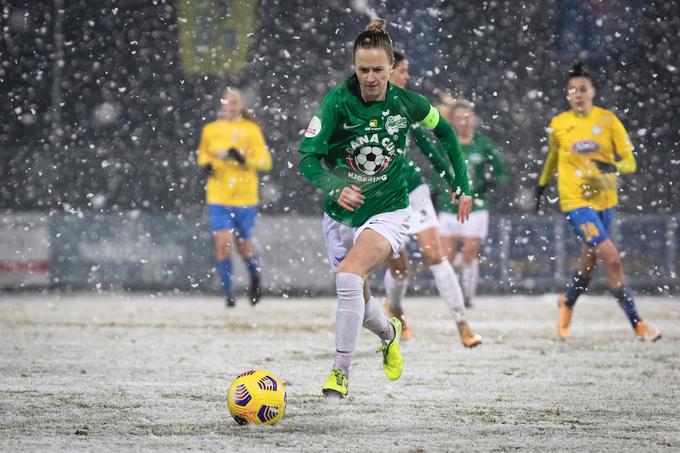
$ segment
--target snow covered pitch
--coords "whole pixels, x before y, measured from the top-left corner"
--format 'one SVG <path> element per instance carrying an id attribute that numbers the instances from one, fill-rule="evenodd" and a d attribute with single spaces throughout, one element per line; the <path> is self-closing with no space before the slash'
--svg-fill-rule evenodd
<path id="1" fill-rule="evenodd" d="M 350 381 L 350 397 L 341 401 L 326 401 L 319 390 L 331 369 L 334 346 L 334 298 L 266 299 L 254 308 L 241 301 L 235 309 L 227 310 L 219 297 L 125 295 L 5 293 L 0 299 L 0 451 L 90 450 L 94 451 L 198 449 L 220 451 L 560 451 L 668 451 L 680 449 L 680 299 L 638 297 L 638 307 L 645 320 L 660 327 L 665 337 L 655 344 L 638 342 L 613 298 L 584 296 L 577 305 L 570 341 L 558 342 L 554 330 L 557 312 L 555 296 L 480 297 L 468 317 L 473 328 L 484 337 L 485 343 L 472 351 L 462 348 L 441 300 L 411 297 L 404 302 L 415 337 L 403 346 L 405 370 L 399 382 L 387 382 L 377 355 L 378 340 L 366 330 L 361 335 Z M 262 367 L 281 377 L 288 389 L 288 407 L 281 423 L 272 427 L 239 427 L 227 413 L 225 397 L 230 382 L 240 371 Z"/>

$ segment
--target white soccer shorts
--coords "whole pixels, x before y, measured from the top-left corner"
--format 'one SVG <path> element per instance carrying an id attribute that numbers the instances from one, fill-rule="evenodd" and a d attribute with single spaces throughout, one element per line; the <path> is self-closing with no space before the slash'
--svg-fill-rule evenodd
<path id="1" fill-rule="evenodd" d="M 369 218 L 363 225 L 354 228 L 341 224 L 324 213 L 323 225 L 324 235 L 330 267 L 335 272 L 361 232 L 368 228 L 373 230 L 387 239 L 393 251 L 393 257 L 397 257 L 406 239 L 408 231 L 408 219 L 411 213 L 410 207 L 395 211 L 378 214 Z"/>
<path id="2" fill-rule="evenodd" d="M 483 239 L 487 237 L 489 228 L 489 210 L 481 210 L 479 211 L 474 211 L 470 214 L 470 218 L 464 223 L 459 222 L 455 214 L 444 212 L 439 212 L 439 231 L 441 236 L 471 238 L 478 238 Z"/>

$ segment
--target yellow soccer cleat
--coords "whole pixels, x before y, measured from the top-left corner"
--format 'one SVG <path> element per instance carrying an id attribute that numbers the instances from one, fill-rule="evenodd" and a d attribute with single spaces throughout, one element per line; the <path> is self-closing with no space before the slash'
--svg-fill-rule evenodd
<path id="1" fill-rule="evenodd" d="M 337 369 L 333 369 L 329 377 L 322 387 L 322 392 L 325 396 L 332 397 L 337 397 L 342 398 L 348 394 L 348 384 L 349 386 L 348 378 L 341 370 L 336 368 Z"/>
<path id="2" fill-rule="evenodd" d="M 394 327 L 395 333 L 394 339 L 388 343 L 384 341 L 381 347 L 375 352 L 382 352 L 383 358 L 383 367 L 385 374 L 389 380 L 397 380 L 401 376 L 403 369 L 403 357 L 400 350 L 399 343 L 402 330 L 402 325 L 400 320 L 395 317 L 390 317 L 389 321 L 392 325 Z"/>
<path id="3" fill-rule="evenodd" d="M 559 314 L 559 319 L 557 323 L 557 331 L 559 338 L 565 341 L 569 334 L 569 329 L 573 312 L 573 308 L 568 307 L 566 303 L 566 295 L 561 295 L 558 300 Z"/>
<path id="4" fill-rule="evenodd" d="M 461 341 L 465 348 L 472 348 L 477 346 L 482 343 L 482 337 L 479 335 L 473 333 L 466 321 L 461 321 L 458 325 L 458 329 Z"/>
<path id="5" fill-rule="evenodd" d="M 656 328 L 652 327 L 641 321 L 636 325 L 635 331 L 637 338 L 641 341 L 649 340 L 654 342 L 660 339 L 662 335 L 660 330 Z"/>

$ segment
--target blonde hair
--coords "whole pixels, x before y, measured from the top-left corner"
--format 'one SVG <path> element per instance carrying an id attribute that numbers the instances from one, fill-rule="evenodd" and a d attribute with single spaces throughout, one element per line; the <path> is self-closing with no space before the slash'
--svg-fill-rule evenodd
<path id="1" fill-rule="evenodd" d="M 223 105 L 224 100 L 229 93 L 235 93 L 239 96 L 241 104 L 241 108 L 239 113 L 243 118 L 251 121 L 257 124 L 259 124 L 253 112 L 246 107 L 245 102 L 242 95 L 241 90 L 231 87 L 227 87 L 223 92 L 221 100 L 220 100 Z"/>
<path id="2" fill-rule="evenodd" d="M 454 99 L 454 101 L 450 106 L 451 112 L 461 108 L 469 110 L 474 113 L 474 106 L 475 106 L 473 102 L 463 99 Z"/>
<path id="3" fill-rule="evenodd" d="M 390 36 L 386 29 L 386 20 L 379 18 L 371 20 L 366 27 L 357 37 L 354 42 L 353 53 L 353 58 L 355 57 L 358 49 L 372 49 L 376 48 L 383 49 L 387 54 L 389 62 L 393 65 L 394 63 L 394 57 L 392 41 Z"/>
<path id="4" fill-rule="evenodd" d="M 386 20 L 381 18 L 375 18 L 377 19 L 372 19 L 366 27 L 365 30 L 379 30 L 385 32 L 386 32 Z"/>

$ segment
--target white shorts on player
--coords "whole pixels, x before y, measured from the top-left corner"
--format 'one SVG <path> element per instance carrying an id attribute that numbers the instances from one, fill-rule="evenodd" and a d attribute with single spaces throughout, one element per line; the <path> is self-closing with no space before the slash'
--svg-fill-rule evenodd
<path id="1" fill-rule="evenodd" d="M 488 236 L 489 226 L 489 210 L 481 210 L 479 211 L 473 211 L 470 215 L 469 219 L 464 223 L 459 222 L 455 214 L 444 212 L 439 212 L 439 231 L 441 236 L 468 238 L 478 238 L 483 239 Z"/>
<path id="2" fill-rule="evenodd" d="M 412 211 L 408 223 L 409 223 L 408 234 L 413 235 L 417 234 L 429 228 L 437 228 L 439 225 L 436 212 L 432 202 L 429 186 L 426 184 L 421 184 L 409 193 L 410 206 Z"/>
<path id="3" fill-rule="evenodd" d="M 386 238 L 390 244 L 393 252 L 393 257 L 397 257 L 405 242 L 408 232 L 408 220 L 411 214 L 411 208 L 406 208 L 398 210 L 379 214 L 370 217 L 361 227 L 350 227 L 336 221 L 324 213 L 323 226 L 325 242 L 330 266 L 333 272 L 336 272 L 340 264 L 362 231 L 369 228 Z"/>

